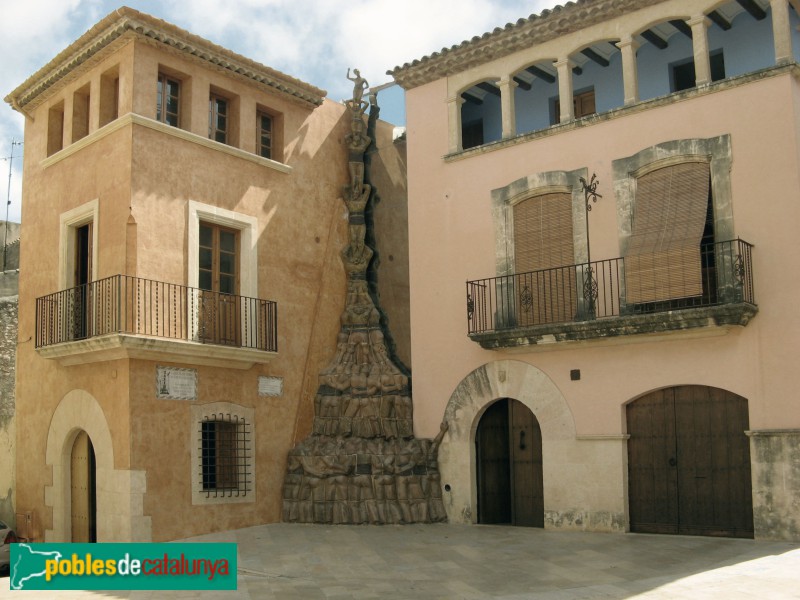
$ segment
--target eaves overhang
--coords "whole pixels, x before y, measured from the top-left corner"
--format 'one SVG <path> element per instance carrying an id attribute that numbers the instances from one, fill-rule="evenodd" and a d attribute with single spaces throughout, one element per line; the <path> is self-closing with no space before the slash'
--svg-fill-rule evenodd
<path id="1" fill-rule="evenodd" d="M 466 70 L 473 67 L 511 54 L 634 11 L 661 3 L 667 0 L 577 0 L 535 14 L 460 43 L 387 71 L 401 87 L 407 90 Z"/>
<path id="2" fill-rule="evenodd" d="M 326 91 L 240 55 L 167 22 L 127 7 L 122 7 L 109 14 L 4 98 L 14 109 L 25 114 L 49 97 L 48 91 L 58 87 L 60 83 L 67 81 L 74 72 L 124 37 L 133 37 L 165 47 L 194 59 L 203 61 L 216 68 L 288 96 L 292 99 L 313 108 L 322 104 Z"/>

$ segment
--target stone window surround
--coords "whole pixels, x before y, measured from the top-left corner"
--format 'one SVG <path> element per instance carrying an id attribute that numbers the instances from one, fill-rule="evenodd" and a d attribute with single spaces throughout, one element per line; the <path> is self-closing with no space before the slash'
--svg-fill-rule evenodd
<path id="1" fill-rule="evenodd" d="M 563 125 L 576 119 L 573 113 L 573 80 L 570 69 L 575 65 L 569 58 L 586 46 L 587 32 L 592 32 L 598 26 L 566 35 L 555 44 L 548 43 L 532 46 L 535 53 L 518 52 L 500 60 L 487 62 L 446 77 L 448 114 L 448 156 L 463 152 L 461 136 L 461 94 L 476 84 L 485 81 L 495 81 L 500 89 L 501 105 L 502 140 L 517 137 L 514 101 L 514 91 L 517 86 L 513 79 L 515 73 L 532 64 L 551 62 L 556 69 L 561 109 L 560 121 Z M 658 21 L 649 9 L 634 12 L 620 24 L 622 33 L 613 37 L 622 55 L 624 106 L 638 104 L 639 100 L 636 52 L 639 43 L 633 37 Z M 691 6 L 686 8 L 692 15 L 685 21 L 692 29 L 693 51 L 696 73 L 696 88 L 711 84 L 709 51 L 707 29 L 712 24 L 706 13 L 714 10 L 721 2 L 717 0 L 706 0 L 700 7 L 697 0 L 692 0 Z M 772 18 L 776 65 L 792 63 L 793 57 L 788 0 L 769 0 Z M 600 40 L 608 37 L 605 33 L 608 28 L 600 28 L 594 35 Z M 565 43 L 572 43 L 574 47 L 563 48 Z"/>
<path id="2" fill-rule="evenodd" d="M 580 178 L 588 178 L 588 168 L 583 168 L 572 171 L 553 171 L 534 174 L 518 179 L 504 187 L 492 190 L 492 213 L 495 231 L 496 276 L 500 277 L 515 274 L 514 244 L 513 206 L 523 201 L 541 195 L 560 192 L 572 194 L 572 202 L 574 265 L 587 261 L 586 224 L 584 216 L 584 198 Z"/>
<path id="3" fill-rule="evenodd" d="M 224 401 L 204 404 L 192 404 L 190 412 L 191 468 L 192 504 L 197 505 L 229 504 L 240 503 L 256 503 L 256 455 L 255 408 L 247 407 Z M 202 491 L 202 465 L 201 448 L 202 444 L 200 423 L 209 415 L 222 414 L 243 418 L 250 427 L 249 435 L 246 439 L 245 445 L 251 477 L 249 481 L 250 486 L 245 495 L 223 495 L 215 496 Z"/>
<path id="4" fill-rule="evenodd" d="M 94 199 L 60 215 L 59 238 L 59 290 L 64 290 L 74 286 L 71 280 L 74 271 L 75 249 L 75 230 L 80 227 L 89 223 L 93 223 L 92 232 L 92 266 L 91 281 L 96 281 L 98 269 L 98 231 L 99 199 Z"/>
<path id="5" fill-rule="evenodd" d="M 707 161 L 710 167 L 712 200 L 713 204 L 715 239 L 719 241 L 732 240 L 734 235 L 731 181 L 732 155 L 730 135 L 726 134 L 715 138 L 674 140 L 647 148 L 629 157 L 613 160 L 612 164 L 621 252 L 624 257 L 629 242 L 635 206 L 636 182 L 637 178 L 660 168 L 685 162 Z"/>
<path id="6" fill-rule="evenodd" d="M 638 178 L 660 168 L 687 162 L 708 162 L 710 170 L 710 190 L 712 198 L 714 221 L 714 238 L 716 242 L 734 240 L 734 231 L 730 174 L 732 166 L 731 136 L 726 134 L 715 138 L 674 140 L 647 148 L 629 157 L 613 160 L 612 165 L 614 184 L 614 193 L 617 205 L 617 217 L 621 255 L 625 257 L 630 239 L 635 209 L 636 186 Z M 625 299 L 625 276 L 620 277 L 620 298 Z M 621 300 L 621 310 L 624 310 L 624 301 Z"/>
<path id="7" fill-rule="evenodd" d="M 199 240 L 199 229 L 201 221 L 239 230 L 240 256 L 240 276 L 239 295 L 254 298 L 258 296 L 258 253 L 257 248 L 258 230 L 258 218 L 248 215 L 191 200 L 188 204 L 188 249 L 187 272 L 187 286 L 193 288 L 198 288 Z"/>

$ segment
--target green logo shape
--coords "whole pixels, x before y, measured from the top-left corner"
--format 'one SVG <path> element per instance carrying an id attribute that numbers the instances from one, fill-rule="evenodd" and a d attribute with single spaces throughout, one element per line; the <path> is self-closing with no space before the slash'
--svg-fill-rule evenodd
<path id="1" fill-rule="evenodd" d="M 237 547 L 235 543 L 35 543 L 11 544 L 10 589 L 15 590 L 237 590 Z"/>

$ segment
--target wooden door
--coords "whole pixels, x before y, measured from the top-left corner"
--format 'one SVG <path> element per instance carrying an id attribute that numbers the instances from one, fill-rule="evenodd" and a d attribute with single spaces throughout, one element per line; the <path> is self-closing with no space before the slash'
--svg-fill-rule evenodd
<path id="1" fill-rule="evenodd" d="M 509 448 L 509 429 L 507 400 L 500 400 L 491 405 L 484 414 L 479 424 L 476 436 L 476 455 L 478 482 L 478 522 L 488 524 L 511 523 L 511 478 Z"/>
<path id="2" fill-rule="evenodd" d="M 87 433 L 82 431 L 78 435 L 73 445 L 71 456 L 70 470 L 71 482 L 71 518 L 72 542 L 96 542 L 96 499 L 95 464 L 93 447 Z"/>
<path id="3" fill-rule="evenodd" d="M 524 526 L 544 527 L 543 483 L 542 464 L 542 448 L 541 431 L 537 420 L 531 411 L 523 404 L 515 400 L 509 400 L 510 432 L 511 477 L 512 489 L 512 521 L 515 525 Z"/>
<path id="4" fill-rule="evenodd" d="M 748 426 L 747 399 L 723 390 L 701 386 L 680 386 L 654 392 L 632 403 L 627 407 L 629 471 L 629 501 L 631 530 L 640 532 L 739 537 L 753 537 L 752 494 L 751 490 L 749 441 L 744 433 Z"/>
<path id="5" fill-rule="evenodd" d="M 544 519 L 541 430 L 533 413 L 524 404 L 512 399 L 502 399 L 490 406 L 480 421 L 476 438 L 478 482 L 478 519 L 480 523 L 508 523 L 514 525 L 544 527 Z"/>
<path id="6" fill-rule="evenodd" d="M 73 279 L 73 322 L 72 339 L 82 339 L 91 335 L 90 325 L 91 321 L 91 308 L 90 285 L 92 277 L 93 233 L 93 223 L 90 222 L 82 226 L 78 227 L 74 230 L 74 253 L 73 262 L 74 266 Z"/>

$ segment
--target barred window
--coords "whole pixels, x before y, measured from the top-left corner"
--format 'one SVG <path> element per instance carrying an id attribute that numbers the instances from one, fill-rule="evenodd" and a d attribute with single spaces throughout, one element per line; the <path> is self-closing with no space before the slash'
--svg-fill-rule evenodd
<path id="1" fill-rule="evenodd" d="M 202 504 L 218 502 L 255 502 L 255 489 L 254 476 L 255 468 L 253 423 L 254 409 L 225 402 L 218 402 L 204 405 L 195 405 L 192 410 L 193 434 L 196 440 L 192 453 L 193 504 Z"/>
<path id="2" fill-rule="evenodd" d="M 249 434 L 249 425 L 245 419 L 230 415 L 213 414 L 200 423 L 202 490 L 208 495 L 247 495 L 251 476 L 249 463 L 247 438 Z"/>

